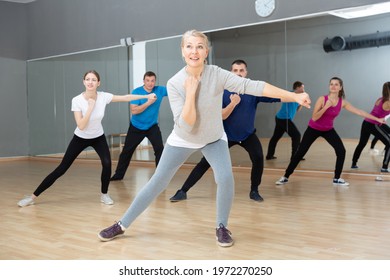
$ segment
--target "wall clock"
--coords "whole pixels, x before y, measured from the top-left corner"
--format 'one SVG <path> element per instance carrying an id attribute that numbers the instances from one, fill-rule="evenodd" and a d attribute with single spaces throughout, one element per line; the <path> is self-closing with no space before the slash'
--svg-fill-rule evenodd
<path id="1" fill-rule="evenodd" d="M 255 3 L 255 9 L 257 14 L 262 17 L 267 17 L 272 14 L 272 13 L 275 9 L 275 1 L 277 0 L 256 0 Z"/>

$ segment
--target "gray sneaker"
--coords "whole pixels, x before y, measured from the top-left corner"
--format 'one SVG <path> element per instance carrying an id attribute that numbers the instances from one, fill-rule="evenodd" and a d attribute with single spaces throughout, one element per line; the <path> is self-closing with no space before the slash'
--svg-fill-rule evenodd
<path id="1" fill-rule="evenodd" d="M 117 222 L 111 226 L 107 228 L 102 230 L 98 235 L 99 239 L 102 241 L 109 241 L 119 236 L 120 235 L 124 234 L 124 230 L 122 229 L 121 224 L 120 222 Z"/>
<path id="2" fill-rule="evenodd" d="M 220 227 L 216 229 L 216 237 L 218 245 L 222 247 L 228 247 L 232 246 L 234 242 L 231 236 L 232 235 L 230 231 L 221 223 L 219 226 Z"/>
<path id="3" fill-rule="evenodd" d="M 186 200 L 187 198 L 186 192 L 182 191 L 184 190 L 181 190 L 181 189 L 177 191 L 175 195 L 170 198 L 171 203 L 172 202 L 175 202 L 183 200 Z"/>
<path id="4" fill-rule="evenodd" d="M 30 195 L 31 196 L 27 196 L 23 199 L 21 200 L 16 204 L 20 207 L 23 207 L 27 206 L 32 205 L 34 204 L 34 200 L 32 196 Z"/>

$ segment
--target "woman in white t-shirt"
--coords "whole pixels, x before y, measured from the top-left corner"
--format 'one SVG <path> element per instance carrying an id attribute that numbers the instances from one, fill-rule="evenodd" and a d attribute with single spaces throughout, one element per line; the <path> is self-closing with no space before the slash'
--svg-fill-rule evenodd
<path id="1" fill-rule="evenodd" d="M 72 99 L 72 105 L 71 109 L 74 113 L 75 120 L 77 125 L 72 139 L 59 166 L 44 179 L 34 192 L 34 193 L 19 201 L 18 206 L 22 207 L 34 204 L 34 200 L 43 192 L 47 189 L 60 177 L 67 171 L 73 162 L 82 151 L 88 147 L 92 147 L 98 154 L 102 164 L 101 185 L 101 202 L 108 205 L 114 204 L 108 193 L 108 189 L 111 172 L 111 158 L 107 142 L 101 122 L 104 116 L 106 105 L 112 102 L 128 102 L 138 99 L 155 99 L 156 95 L 152 93 L 146 96 L 129 94 L 127 95 L 115 95 L 106 92 L 96 91 L 100 84 L 100 75 L 94 70 L 90 70 L 85 73 L 83 79 L 83 83 L 85 87 L 85 91 Z"/>

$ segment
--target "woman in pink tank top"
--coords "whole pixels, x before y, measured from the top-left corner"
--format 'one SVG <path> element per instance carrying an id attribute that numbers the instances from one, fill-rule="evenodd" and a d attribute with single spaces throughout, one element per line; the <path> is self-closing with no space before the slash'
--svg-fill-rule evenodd
<path id="1" fill-rule="evenodd" d="M 381 172 L 389 173 L 390 149 L 390 131 L 389 126 L 386 125 L 367 118 L 362 122 L 362 123 L 359 143 L 355 149 L 352 160 L 352 164 L 351 168 L 355 169 L 359 168 L 357 164 L 359 158 L 371 135 L 372 134 L 377 139 L 384 143 L 385 147 L 385 151 L 383 160 L 382 165 Z M 382 119 L 390 114 L 390 82 L 383 83 L 382 92 L 382 98 L 377 99 L 371 112 L 371 114 Z"/>
<path id="2" fill-rule="evenodd" d="M 379 118 L 355 107 L 345 100 L 345 94 L 342 80 L 336 76 L 330 79 L 328 95 L 319 97 L 314 107 L 312 117 L 304 134 L 302 140 L 298 149 L 290 161 L 283 177 L 276 181 L 276 185 L 282 185 L 287 183 L 289 177 L 294 171 L 300 161 L 305 155 L 311 146 L 318 137 L 322 137 L 334 148 L 336 155 L 336 162 L 333 181 L 333 185 L 338 186 L 346 186 L 350 185 L 344 179 L 340 178 L 344 164 L 346 151 L 341 139 L 334 128 L 334 120 L 339 114 L 342 108 L 343 108 L 355 114 L 378 122 L 379 123 L 385 123 L 384 118 Z"/>

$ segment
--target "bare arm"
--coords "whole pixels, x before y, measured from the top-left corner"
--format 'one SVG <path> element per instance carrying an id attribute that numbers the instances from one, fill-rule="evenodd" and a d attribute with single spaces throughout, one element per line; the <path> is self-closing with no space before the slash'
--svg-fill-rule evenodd
<path id="1" fill-rule="evenodd" d="M 148 101 L 141 105 L 130 104 L 130 109 L 131 113 L 135 115 L 138 114 L 142 113 L 144 111 L 158 99 L 148 99 Z"/>
<path id="2" fill-rule="evenodd" d="M 307 108 L 310 108 L 311 101 L 309 96 L 306 92 L 298 94 L 279 88 L 268 83 L 265 83 L 262 95 L 268 97 L 281 99 L 281 102 L 296 102 L 303 106 Z"/>
<path id="3" fill-rule="evenodd" d="M 325 101 L 323 96 L 320 96 L 316 102 L 312 115 L 312 119 L 315 121 L 317 121 L 325 112 L 329 107 L 333 105 L 331 101 L 328 99 L 326 103 L 324 105 L 324 101 Z"/>
<path id="4" fill-rule="evenodd" d="M 378 118 L 362 110 L 355 107 L 348 102 L 349 101 L 343 100 L 343 108 L 344 108 L 352 113 L 356 114 L 357 115 L 362 116 L 362 117 L 371 119 L 380 123 L 385 123 L 385 122 L 384 118 Z"/>
<path id="5" fill-rule="evenodd" d="M 382 110 L 389 111 L 390 111 L 390 100 L 389 100 L 385 102 L 384 101 L 382 108 L 384 109 Z"/>
<path id="6" fill-rule="evenodd" d="M 134 100 L 145 99 L 154 100 L 156 99 L 156 95 L 153 93 L 146 95 L 137 95 L 133 94 L 121 95 L 113 95 L 111 102 L 129 102 Z"/>
<path id="7" fill-rule="evenodd" d="M 241 99 L 240 95 L 236 94 L 231 94 L 230 97 L 230 101 L 231 101 L 226 107 L 222 109 L 222 119 L 224 120 L 228 118 L 233 111 L 236 106 L 240 103 Z"/>
<path id="8" fill-rule="evenodd" d="M 86 127 L 88 123 L 92 112 L 95 105 L 95 100 L 93 99 L 88 99 L 88 108 L 85 115 L 83 116 L 81 111 L 75 111 L 74 114 L 75 119 L 77 126 L 80 130 L 84 130 Z"/>

